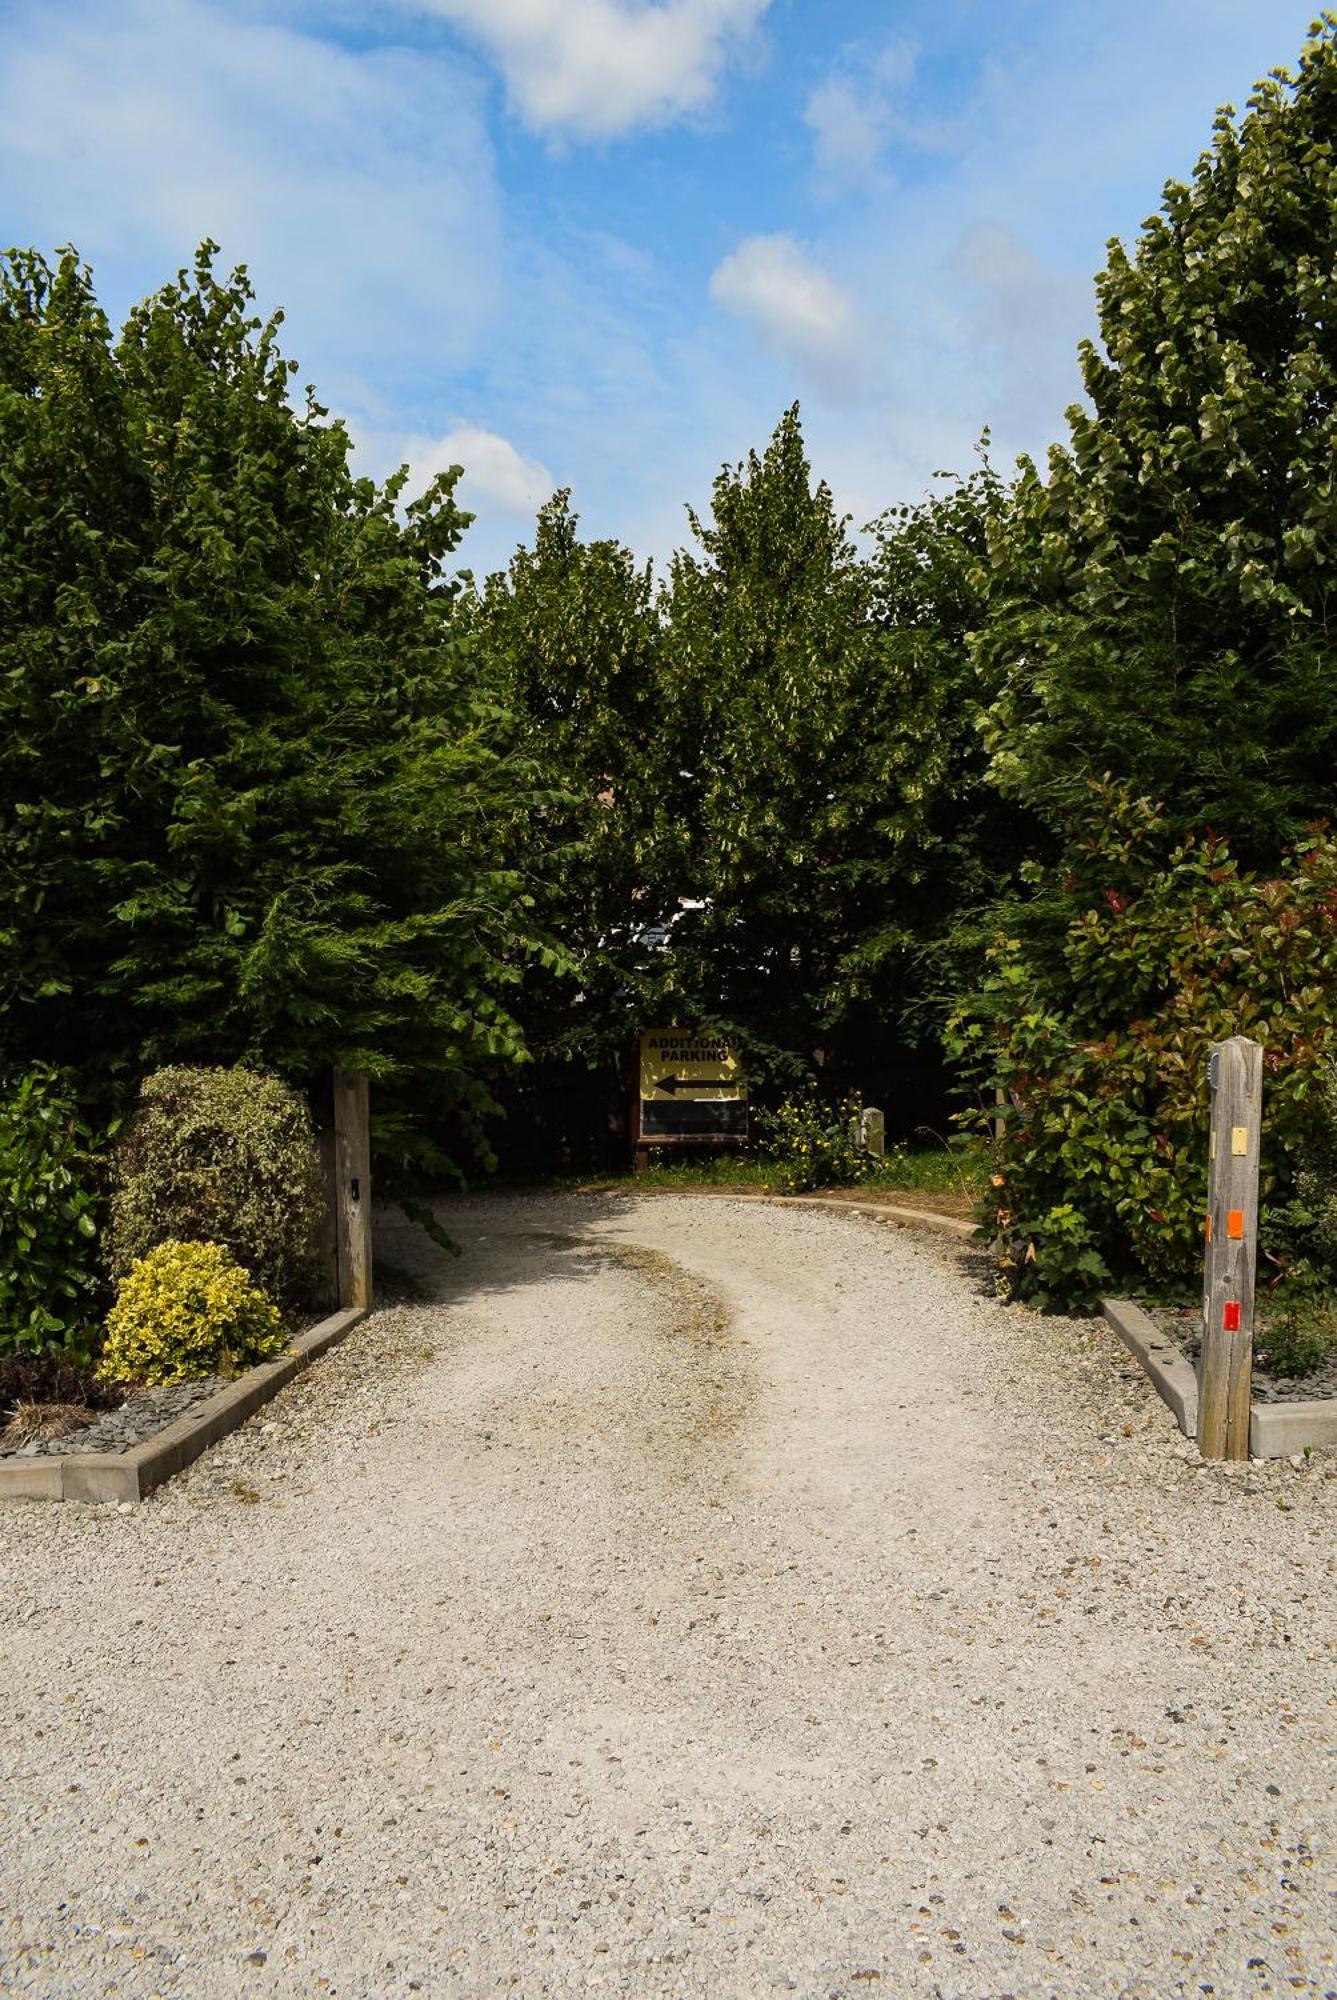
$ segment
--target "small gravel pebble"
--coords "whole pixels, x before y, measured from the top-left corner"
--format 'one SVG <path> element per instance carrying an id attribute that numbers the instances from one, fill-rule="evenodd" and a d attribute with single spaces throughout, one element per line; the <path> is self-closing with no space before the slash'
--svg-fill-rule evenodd
<path id="1" fill-rule="evenodd" d="M 445 1214 L 460 1260 L 387 1218 L 379 1247 L 429 1294 L 378 1312 L 246 1425 L 138 1510 L 10 1505 L 0 1512 L 0 1610 L 7 1697 L 0 1711 L 0 1991 L 57 1996 L 462 1995 L 807 1996 L 1334 1995 L 1333 1461 L 1204 1466 L 1107 1328 L 1036 1317 L 985 1297 L 969 1256 L 939 1237 L 854 1216 L 717 1201 L 574 1196 L 457 1202 Z"/>

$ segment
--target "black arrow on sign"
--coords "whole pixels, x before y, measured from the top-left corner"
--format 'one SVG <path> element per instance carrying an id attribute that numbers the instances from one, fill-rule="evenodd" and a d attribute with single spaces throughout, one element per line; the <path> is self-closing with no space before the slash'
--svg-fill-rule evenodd
<path id="1" fill-rule="evenodd" d="M 670 1076 L 656 1079 L 654 1086 L 656 1090 L 675 1096 L 679 1090 L 724 1089 L 736 1089 L 737 1085 L 730 1079 L 704 1080 Z"/>

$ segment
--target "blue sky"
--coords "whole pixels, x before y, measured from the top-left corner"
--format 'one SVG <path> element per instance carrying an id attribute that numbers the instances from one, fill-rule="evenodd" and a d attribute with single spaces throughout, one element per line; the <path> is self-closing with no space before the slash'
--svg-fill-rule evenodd
<path id="1" fill-rule="evenodd" d="M 1221 101 L 1243 102 L 1255 77 L 1296 57 L 1315 8 L 1306 0 L 760 0 L 7 0 L 0 0 L 0 237 L 19 243 L 78 245 L 114 314 L 172 273 L 206 233 L 250 267 L 263 303 L 287 308 L 287 348 L 354 432 L 362 465 L 379 473 L 406 457 L 420 480 L 452 460 L 467 465 L 463 495 L 479 515 L 459 558 L 480 571 L 503 561 L 554 484 L 570 485 L 586 528 L 660 557 L 686 535 L 683 502 L 705 503 L 716 467 L 763 443 L 783 407 L 799 398 L 814 464 L 858 522 L 925 491 L 936 468 L 963 469 L 986 423 L 999 461 L 1045 449 L 1078 389 L 1074 348 L 1093 323 L 1091 281 L 1110 235 L 1133 235 L 1169 176 L 1189 173 Z"/>

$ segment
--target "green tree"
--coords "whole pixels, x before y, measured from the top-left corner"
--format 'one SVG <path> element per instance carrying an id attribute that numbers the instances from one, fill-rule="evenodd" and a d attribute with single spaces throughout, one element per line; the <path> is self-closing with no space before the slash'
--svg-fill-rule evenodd
<path id="1" fill-rule="evenodd" d="M 1020 867 L 1042 836 L 1031 815 L 1003 798 L 990 780 L 980 726 L 997 689 L 972 651 L 972 640 L 991 618 L 990 539 L 1001 531 L 1012 496 L 982 453 L 980 466 L 968 477 L 945 477 L 923 502 L 893 508 L 873 525 L 872 614 L 880 640 L 857 700 L 863 714 L 846 783 L 854 820 L 879 831 L 887 851 L 863 920 L 863 942 L 847 968 L 866 982 L 876 977 L 909 1039 L 938 1038 L 960 996 L 982 980 L 1001 910 L 1015 895 Z"/>
<path id="2" fill-rule="evenodd" d="M 480 691 L 443 567 L 467 520 L 453 502 L 454 472 L 402 509 L 403 474 L 380 487 L 351 473 L 348 437 L 310 395 L 295 409 L 276 319 L 257 320 L 244 270 L 220 281 L 206 243 L 193 268 L 137 308 L 114 339 L 85 267 L 69 252 L 54 267 L 33 251 L 0 259 L 0 1070 L 56 1055 L 102 1086 L 116 1086 L 163 1062 L 257 1062 L 302 1080 L 337 1062 L 378 1079 L 382 1138 L 402 1143 L 410 1104 L 449 1103 L 472 1119 L 487 1105 L 486 1073 L 523 1052 L 506 1000 L 533 950 L 523 888 L 495 830 L 514 816 L 526 773 L 501 753 L 496 705 Z"/>
<path id="3" fill-rule="evenodd" d="M 788 1075 L 803 1072 L 844 1010 L 840 962 L 856 939 L 849 918 L 849 804 L 838 781 L 852 719 L 849 697 L 871 639 L 869 580 L 824 482 L 813 485 L 796 406 L 785 414 L 764 453 L 720 470 L 708 521 L 688 511 L 698 550 L 675 555 L 665 593 L 667 774 L 682 832 L 680 913 L 673 926 L 668 988 L 682 1017 L 717 1022 L 743 1034 L 758 1060 Z"/>
<path id="4" fill-rule="evenodd" d="M 489 577 L 473 610 L 474 626 L 498 700 L 514 716 L 518 745 L 542 777 L 545 793 L 539 818 L 527 814 L 517 828 L 517 865 L 533 868 L 536 911 L 545 928 L 560 936 L 571 966 L 530 977 L 519 1007 L 535 1053 L 587 1062 L 603 1060 L 643 1022 L 653 987 L 654 956 L 644 942 L 666 918 L 657 849 L 664 809 L 661 711 L 657 681 L 660 634 L 650 569 L 614 540 L 583 541 L 565 489 L 540 508 L 532 547 L 518 547 L 506 572 Z"/>
<path id="5" fill-rule="evenodd" d="M 861 560 L 824 482 L 813 485 L 796 408 L 786 413 L 765 453 L 719 474 L 709 523 L 692 518 L 700 552 L 676 558 L 667 594 L 669 689 L 678 739 L 671 766 L 685 775 L 679 814 L 694 836 L 679 874 L 692 904 L 674 926 L 672 957 L 687 1011 L 742 1029 L 761 1059 L 785 1077 L 810 1068 L 819 1052 L 838 1067 L 858 1069 L 930 1040 L 943 1026 L 962 967 L 980 957 L 978 910 L 1001 893 L 1016 846 L 1016 814 L 985 787 L 978 729 L 981 677 L 967 644 L 988 594 L 987 530 L 1005 495 L 987 468 L 877 522 L 872 558 Z"/>
<path id="6" fill-rule="evenodd" d="M 1102 344 L 1085 343 L 1080 360 L 1090 406 L 1069 411 L 1070 443 L 1051 451 L 1047 481 L 1028 464 L 996 541 L 1000 591 L 978 655 L 1000 690 L 989 723 L 996 782 L 1058 824 L 1083 811 L 1090 781 L 1107 773 L 1143 796 L 1170 801 L 1180 822 L 1226 829 L 1242 858 L 1266 865 L 1312 816 L 1333 806 L 1337 726 L 1337 652 L 1329 622 L 1337 588 L 1337 337 L 1330 302 L 1337 250 L 1337 22 L 1324 14 L 1293 76 L 1280 72 L 1258 86 L 1240 123 L 1225 111 L 1189 185 L 1171 182 L 1131 257 L 1117 241 L 1097 286 Z"/>

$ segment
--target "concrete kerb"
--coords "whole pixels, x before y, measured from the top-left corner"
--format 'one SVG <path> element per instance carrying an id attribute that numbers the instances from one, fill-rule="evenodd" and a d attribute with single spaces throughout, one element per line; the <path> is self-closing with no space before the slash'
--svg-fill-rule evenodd
<path id="1" fill-rule="evenodd" d="M 638 1187 L 633 1184 L 618 1191 L 634 1195 L 691 1199 L 737 1200 L 775 1205 L 800 1205 L 820 1207 L 835 1213 L 852 1213 L 901 1224 L 917 1224 L 968 1237 L 976 1236 L 976 1225 L 971 1221 L 940 1212 L 881 1202 L 855 1202 L 826 1195 L 788 1195 L 764 1193 L 747 1188 L 713 1187 L 688 1188 Z"/>
<path id="2" fill-rule="evenodd" d="M 764 1195 L 756 1198 L 773 1205 L 796 1205 L 819 1206 L 835 1212 L 851 1212 L 881 1220 L 923 1225 L 967 1237 L 975 1237 L 976 1225 L 970 1221 L 938 1212 L 879 1202 L 854 1202 L 819 1196 L 794 1196 Z"/>
<path id="3" fill-rule="evenodd" d="M 1250 1425 L 1250 1456 L 1261 1458 L 1287 1457 L 1306 1450 L 1337 1446 L 1337 1399 L 1311 1400 L 1252 1405 Z"/>
<path id="4" fill-rule="evenodd" d="M 1139 1362 L 1187 1437 L 1196 1439 L 1198 1391 L 1195 1369 L 1171 1340 L 1166 1339 L 1146 1312 L 1126 1299 L 1102 1301 L 1102 1316 Z M 1275 1403 L 1252 1403 L 1250 1426 L 1250 1456 L 1261 1459 L 1288 1457 L 1303 1450 L 1337 1446 L 1337 1398 Z"/>
<path id="5" fill-rule="evenodd" d="M 92 1453 L 0 1461 L 0 1499 L 63 1500 L 137 1503 L 158 1485 L 194 1461 L 212 1445 L 235 1430 L 311 1362 L 341 1340 L 367 1315 L 366 1307 L 343 1308 L 300 1335 L 283 1354 L 248 1371 L 154 1437 L 122 1453 Z"/>
<path id="6" fill-rule="evenodd" d="M 1196 1436 L 1198 1392 L 1195 1370 L 1173 1343 L 1164 1337 L 1149 1316 L 1133 1302 L 1124 1300 L 1102 1301 L 1102 1315 L 1147 1373 L 1158 1393 L 1173 1413 L 1182 1432 L 1191 1439 Z"/>

